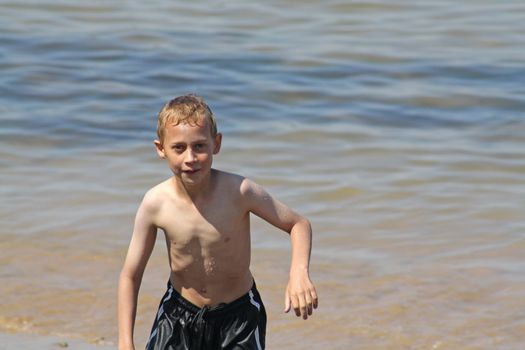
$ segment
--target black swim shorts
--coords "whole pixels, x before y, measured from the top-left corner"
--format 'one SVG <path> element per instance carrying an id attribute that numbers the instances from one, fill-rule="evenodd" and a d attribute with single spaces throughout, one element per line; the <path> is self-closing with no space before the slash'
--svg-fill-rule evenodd
<path id="1" fill-rule="evenodd" d="M 213 307 L 205 306 L 201 308 L 184 299 L 173 287 L 168 281 L 168 288 L 161 301 L 150 335 L 146 350 L 206 350 L 225 349 L 232 350 L 249 349 L 260 350 L 265 348 L 266 314 L 263 303 L 254 283 L 251 289 L 244 295 L 230 303 L 223 303 Z"/>

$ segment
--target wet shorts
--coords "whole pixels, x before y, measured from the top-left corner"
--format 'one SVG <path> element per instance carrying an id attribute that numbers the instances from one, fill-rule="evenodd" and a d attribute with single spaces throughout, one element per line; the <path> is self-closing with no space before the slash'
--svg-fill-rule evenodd
<path id="1" fill-rule="evenodd" d="M 182 350 L 249 349 L 259 350 L 265 348 L 266 313 L 260 296 L 256 288 L 255 282 L 250 290 L 244 295 L 230 303 L 223 303 L 213 307 L 205 306 L 201 308 L 184 299 L 173 287 L 168 281 L 168 288 L 160 304 L 150 335 L 146 350 Z"/>

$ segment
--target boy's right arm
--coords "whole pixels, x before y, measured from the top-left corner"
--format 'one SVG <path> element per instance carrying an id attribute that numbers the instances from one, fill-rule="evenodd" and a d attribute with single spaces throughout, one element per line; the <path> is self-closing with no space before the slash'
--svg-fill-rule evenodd
<path id="1" fill-rule="evenodd" d="M 120 274 L 118 292 L 118 308 L 119 350 L 134 350 L 133 335 L 136 314 L 138 293 L 145 267 L 153 249 L 156 238 L 157 227 L 154 223 L 154 218 L 157 211 L 157 206 L 153 197 L 148 192 L 145 196 L 137 212 L 135 220 L 133 233 L 123 268 Z"/>

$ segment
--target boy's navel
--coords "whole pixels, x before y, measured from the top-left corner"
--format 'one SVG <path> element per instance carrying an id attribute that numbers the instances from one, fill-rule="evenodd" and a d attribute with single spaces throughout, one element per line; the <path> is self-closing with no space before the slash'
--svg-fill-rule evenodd
<path id="1" fill-rule="evenodd" d="M 207 275 L 211 275 L 215 269 L 216 263 L 214 258 L 209 258 L 205 260 L 204 265 L 204 270 Z"/>

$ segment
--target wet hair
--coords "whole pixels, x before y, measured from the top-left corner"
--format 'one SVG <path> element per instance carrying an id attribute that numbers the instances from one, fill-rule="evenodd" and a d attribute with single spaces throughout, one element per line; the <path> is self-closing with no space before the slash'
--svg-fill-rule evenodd
<path id="1" fill-rule="evenodd" d="M 214 137 L 217 135 L 217 125 L 213 113 L 202 97 L 192 94 L 177 97 L 171 100 L 163 106 L 158 115 L 157 131 L 157 135 L 160 141 L 163 142 L 165 134 L 166 125 L 171 124 L 175 125 L 186 124 L 193 126 L 201 126 L 207 123 L 210 129 L 211 136 Z"/>

